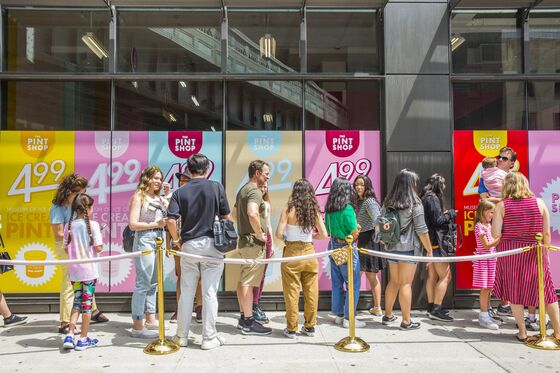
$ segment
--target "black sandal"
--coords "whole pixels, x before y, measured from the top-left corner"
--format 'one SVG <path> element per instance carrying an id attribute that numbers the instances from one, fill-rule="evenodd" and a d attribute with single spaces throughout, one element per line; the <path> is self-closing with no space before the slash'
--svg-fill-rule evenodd
<path id="1" fill-rule="evenodd" d="M 91 322 L 96 323 L 102 323 L 107 322 L 110 320 L 100 311 L 98 309 L 96 314 L 92 314 L 91 318 Z"/>
<path id="2" fill-rule="evenodd" d="M 524 343 L 527 341 L 527 337 L 523 338 L 519 338 L 519 336 L 517 335 L 515 335 L 516 338 L 519 342 Z"/>
<path id="3" fill-rule="evenodd" d="M 66 335 L 68 334 L 70 325 L 69 324 L 65 324 L 67 325 L 61 326 L 58 329 L 58 333 L 61 334 Z M 82 332 L 76 328 L 75 327 L 74 334 L 79 334 Z"/>

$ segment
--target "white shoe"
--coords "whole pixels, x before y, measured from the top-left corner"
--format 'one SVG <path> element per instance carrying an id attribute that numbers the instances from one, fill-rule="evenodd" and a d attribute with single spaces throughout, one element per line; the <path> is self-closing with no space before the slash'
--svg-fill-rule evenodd
<path id="1" fill-rule="evenodd" d="M 499 326 L 490 318 L 486 319 L 479 318 L 479 325 L 484 328 L 491 330 L 499 330 Z"/>
<path id="2" fill-rule="evenodd" d="M 132 329 L 131 334 L 132 338 L 140 338 L 153 339 L 158 337 L 159 336 L 158 332 L 150 330 L 146 329 L 148 328 L 143 328 L 142 330 L 138 330 Z"/>
<path id="3" fill-rule="evenodd" d="M 337 325 L 342 325 L 344 320 L 344 317 L 342 316 L 336 316 L 335 319 L 334 323 Z"/>
<path id="4" fill-rule="evenodd" d="M 146 329 L 151 330 L 159 331 L 159 324 L 158 322 L 154 323 L 147 323 L 147 321 L 144 325 Z M 168 325 L 164 323 L 164 330 L 169 330 L 169 325 Z"/>
<path id="5" fill-rule="evenodd" d="M 225 338 L 217 335 L 216 337 L 210 340 L 203 340 L 201 345 L 201 349 L 204 350 L 210 350 L 221 346 L 225 344 Z"/>
<path id="6" fill-rule="evenodd" d="M 181 347 L 187 347 L 188 345 L 188 340 L 187 338 L 183 338 L 176 335 L 172 338 L 173 343 L 174 342 Z"/>
<path id="7" fill-rule="evenodd" d="M 366 327 L 366 323 L 360 320 L 355 319 L 355 328 L 364 328 Z M 350 321 L 345 319 L 344 318 L 342 326 L 345 328 L 349 328 L 350 326 Z"/>

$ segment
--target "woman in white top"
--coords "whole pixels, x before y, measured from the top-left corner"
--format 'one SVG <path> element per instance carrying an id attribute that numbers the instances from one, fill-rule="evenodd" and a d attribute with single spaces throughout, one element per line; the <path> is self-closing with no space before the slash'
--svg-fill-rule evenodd
<path id="1" fill-rule="evenodd" d="M 164 236 L 163 229 L 166 223 L 166 212 L 168 204 L 165 199 L 160 196 L 160 190 L 162 186 L 162 172 L 157 166 L 152 166 L 143 170 L 135 193 L 131 199 L 129 211 L 129 228 L 136 233 L 133 246 L 133 252 L 155 249 L 155 238 Z M 156 338 L 159 334 L 154 330 L 147 330 L 159 328 L 155 319 L 157 287 L 157 275 L 156 256 L 153 252 L 149 254 L 134 258 L 136 277 L 136 283 L 131 302 L 133 324 L 132 337 L 143 338 Z M 147 320 L 144 326 L 144 316 Z"/>
<path id="2" fill-rule="evenodd" d="M 279 223 L 276 232 L 276 237 L 285 241 L 283 257 L 292 257 L 313 254 L 314 250 L 313 239 L 324 239 L 328 237 L 319 206 L 315 196 L 314 187 L 305 179 L 299 179 L 295 184 L 287 205 L 282 211 Z M 318 305 L 318 262 L 316 258 L 308 260 L 282 263 L 281 267 L 283 291 L 286 308 L 287 327 L 284 331 L 284 335 L 289 338 L 295 338 L 298 327 L 298 308 L 300 289 L 302 289 L 304 298 L 304 324 L 301 329 L 301 333 L 308 336 L 314 336 Z"/>

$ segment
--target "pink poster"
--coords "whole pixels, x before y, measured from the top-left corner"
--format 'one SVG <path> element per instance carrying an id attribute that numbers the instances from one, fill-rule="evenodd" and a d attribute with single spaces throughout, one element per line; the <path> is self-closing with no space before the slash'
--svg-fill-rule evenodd
<path id="1" fill-rule="evenodd" d="M 547 206 L 550 214 L 551 240 L 553 246 L 560 247 L 560 161 L 559 157 L 560 151 L 560 132 L 556 131 L 531 131 L 529 134 L 529 177 L 531 189 L 537 197 L 543 199 Z M 560 252 L 551 252 L 549 257 L 551 265 L 551 270 L 554 283 L 556 288 L 560 288 Z"/>
<path id="2" fill-rule="evenodd" d="M 380 198 L 380 136 L 379 131 L 306 131 L 305 136 L 305 167 L 306 177 L 314 186 L 319 205 L 324 209 L 332 181 L 338 177 L 343 177 L 353 182 L 357 175 L 366 175 L 371 178 L 376 194 Z M 319 282 L 320 290 L 331 290 L 330 265 L 328 257 L 320 258 L 320 268 Z M 328 240 L 315 241 L 315 248 L 318 253 L 327 250 Z M 369 286 L 364 276 L 361 282 L 363 290 L 367 290 Z"/>

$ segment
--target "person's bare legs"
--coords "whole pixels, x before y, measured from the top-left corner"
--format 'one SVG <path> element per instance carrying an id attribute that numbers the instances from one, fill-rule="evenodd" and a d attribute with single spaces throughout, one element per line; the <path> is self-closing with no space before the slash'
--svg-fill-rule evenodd
<path id="1" fill-rule="evenodd" d="M 426 287 L 425 285 L 426 290 L 427 300 L 428 304 L 432 304 L 434 303 L 435 293 L 435 287 L 437 280 L 437 273 L 434 268 L 434 264 L 437 264 L 435 263 L 427 263 L 427 266 L 428 276 L 426 280 Z"/>
<path id="2" fill-rule="evenodd" d="M 416 270 L 416 264 L 413 264 L 400 262 L 398 265 L 399 267 L 399 292 L 398 294 L 400 306 L 402 314 L 402 319 L 403 323 L 408 324 L 411 322 L 411 318 L 410 314 L 411 310 L 412 292 L 411 285 L 413 281 Z"/>
<path id="3" fill-rule="evenodd" d="M 380 308 L 381 302 L 381 285 L 377 277 L 377 273 L 371 272 L 365 272 L 366 277 L 368 280 L 370 285 L 373 298 L 373 306 L 376 308 Z"/>
<path id="4" fill-rule="evenodd" d="M 399 289 L 399 267 L 397 263 L 391 263 L 388 265 L 389 269 L 389 282 L 387 285 L 385 292 L 385 316 L 389 318 L 393 316 L 393 309 Z"/>
<path id="5" fill-rule="evenodd" d="M 252 317 L 252 310 L 253 292 L 252 294 L 253 286 L 243 286 L 239 281 L 237 288 L 237 294 L 240 310 L 244 315 L 246 319 Z"/>
<path id="6" fill-rule="evenodd" d="M 4 296 L 1 292 L 0 294 L 0 315 L 5 319 L 11 316 L 12 314 L 8 306 Z"/>
<path id="7" fill-rule="evenodd" d="M 443 300 L 447 291 L 448 286 L 451 279 L 451 273 L 449 263 L 432 263 L 431 265 L 433 269 L 437 275 L 437 280 L 434 285 L 434 294 L 433 303 L 437 305 L 442 305 Z"/>
<path id="8" fill-rule="evenodd" d="M 488 312 L 490 300 L 490 297 L 492 289 L 486 288 L 482 288 L 484 289 L 480 289 L 479 304 L 480 302 L 480 311 L 483 312 Z"/>
<path id="9" fill-rule="evenodd" d="M 554 302 L 554 303 L 546 305 L 546 311 L 550 319 L 554 331 L 553 334 L 554 338 L 560 340 L 560 317 L 559 306 L 558 302 Z"/>
<path id="10" fill-rule="evenodd" d="M 517 333 L 518 338 L 523 339 L 527 338 L 527 332 L 524 320 L 524 307 L 523 305 L 511 304 L 512 312 L 518 327 L 518 335 Z"/>

